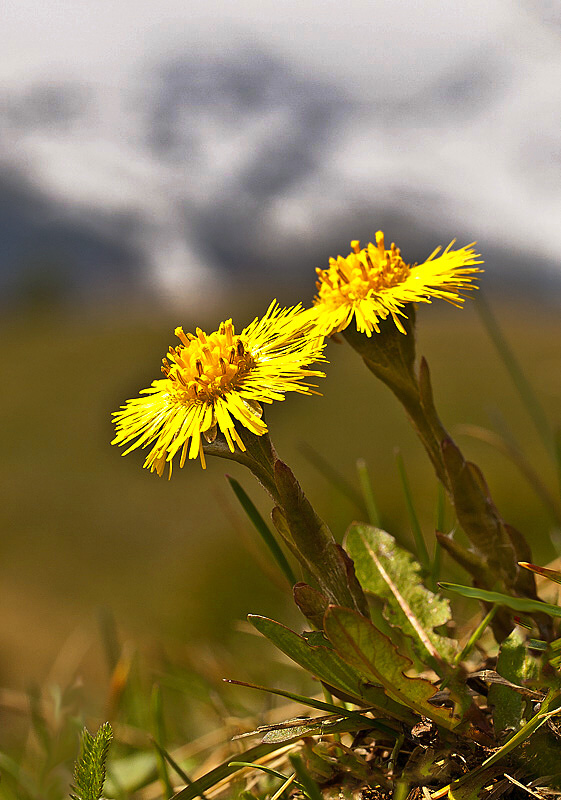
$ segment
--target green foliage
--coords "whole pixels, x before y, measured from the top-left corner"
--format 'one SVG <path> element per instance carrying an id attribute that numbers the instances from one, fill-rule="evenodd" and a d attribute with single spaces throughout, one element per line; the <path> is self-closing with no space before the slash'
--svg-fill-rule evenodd
<path id="1" fill-rule="evenodd" d="M 360 704 L 367 705 L 404 722 L 413 722 L 414 718 L 409 709 L 387 695 L 378 682 L 374 685 L 365 681 L 361 673 L 356 670 L 330 646 L 310 645 L 304 638 L 282 625 L 266 618 L 252 615 L 249 619 L 255 627 L 275 644 L 283 652 L 336 692 L 341 692 L 342 696 Z"/>
<path id="2" fill-rule="evenodd" d="M 107 722 L 100 727 L 95 735 L 90 734 L 86 728 L 82 731 L 80 754 L 75 766 L 74 775 L 74 783 L 70 797 L 74 800 L 101 800 L 106 774 L 106 763 L 110 745 L 113 738 L 111 725 Z"/>
<path id="3" fill-rule="evenodd" d="M 356 669 L 366 680 L 381 684 L 389 697 L 420 714 L 437 722 L 447 729 L 454 729 L 461 720 L 453 715 L 446 709 L 439 708 L 428 701 L 435 696 L 435 688 L 425 679 L 408 677 L 404 674 L 410 667 L 410 662 L 406 657 L 399 653 L 391 641 L 362 616 L 348 609 L 331 607 L 326 616 L 325 625 L 326 633 L 342 658 Z"/>
<path id="4" fill-rule="evenodd" d="M 290 756 L 290 760 L 298 779 L 304 790 L 306 797 L 310 800 L 323 800 L 322 795 L 318 786 L 306 769 L 306 768 L 300 755 L 295 754 Z"/>
<path id="5" fill-rule="evenodd" d="M 364 589 L 384 602 L 384 616 L 391 626 L 411 637 L 416 654 L 422 662 L 427 663 L 428 656 L 434 662 L 433 649 L 427 649 L 427 638 L 442 659 L 449 662 L 453 659 L 457 646 L 456 642 L 435 632 L 434 628 L 448 622 L 452 616 L 448 600 L 432 593 L 423 585 L 420 567 L 409 553 L 397 544 L 394 537 L 378 528 L 356 522 L 347 532 L 345 546 L 354 562 L 357 576 Z"/>
<path id="6" fill-rule="evenodd" d="M 528 653 L 525 636 L 517 629 L 514 630 L 501 644 L 496 669 L 501 676 L 514 684 L 524 686 L 527 680 L 531 678 L 535 680 L 538 676 L 537 662 Z M 517 732 L 521 725 L 527 701 L 522 694 L 514 691 L 510 687 L 496 683 L 490 687 L 488 698 L 489 702 L 494 708 L 494 727 L 499 740 L 504 732 Z"/>
<path id="7" fill-rule="evenodd" d="M 357 463 L 359 492 L 338 462 L 336 469 L 316 455 L 311 459 L 337 490 L 377 527 L 355 522 L 348 531 L 345 550 L 337 543 L 344 524 L 331 496 L 324 503 L 337 519 L 328 525 L 318 516 L 289 466 L 278 459 L 269 438 L 246 436 L 247 453 L 240 461 L 227 449 L 216 453 L 248 465 L 274 498 L 273 521 L 282 541 L 313 586 L 298 581 L 293 598 L 314 630 L 301 634 L 267 617 L 250 616 L 251 624 L 302 670 L 254 659 L 254 641 L 248 636 L 244 663 L 258 674 L 290 670 L 291 687 L 311 678 L 328 699 L 248 683 L 239 685 L 271 693 L 295 704 L 280 722 L 266 710 L 227 697 L 216 688 L 216 676 L 230 674 L 230 666 L 202 648 L 182 671 L 166 655 L 145 681 L 140 678 L 137 660 L 121 646 L 112 616 L 106 613 L 102 623 L 110 677 L 108 703 L 119 739 L 117 754 L 104 781 L 111 729 L 106 723 L 94 737 L 84 729 L 71 797 L 75 800 L 100 800 L 103 789 L 118 800 L 139 796 L 191 800 L 217 794 L 248 800 L 279 800 L 295 793 L 307 800 L 347 799 L 380 794 L 403 800 L 412 789 L 429 786 L 434 798 L 472 800 L 508 768 L 525 780 L 530 755 L 539 776 L 539 752 L 548 754 L 542 765 L 556 762 L 555 718 L 561 705 L 560 679 L 561 649 L 557 606 L 536 600 L 531 571 L 561 583 L 561 573 L 530 564 L 526 542 L 500 516 L 479 468 L 466 460 L 447 434 L 436 412 L 427 363 L 417 366 L 410 309 L 407 337 L 386 326 L 368 341 L 350 332 L 344 335 L 400 401 L 410 416 L 441 482 L 437 526 L 440 535 L 432 564 L 421 531 L 431 529 L 412 500 L 424 496 L 419 481 L 407 478 L 401 458 L 398 463 L 416 545 L 417 561 L 393 536 L 378 527 L 379 513 L 364 460 Z M 0 800 L 60 800 L 56 772 L 66 776 L 66 762 L 57 750 L 65 713 L 60 701 L 50 719 L 39 691 L 28 697 L 31 736 L 20 764 L 0 752 Z M 435 629 L 453 621 L 449 602 L 435 591 L 441 565 L 439 545 L 476 579 L 477 589 L 444 582 L 442 588 L 487 604 L 483 622 L 474 629 L 456 628 L 464 649 Z M 466 670 L 473 673 L 485 628 L 492 628 L 500 646 L 496 670 L 475 672 L 492 683 L 487 698 L 474 703 L 466 688 Z M 232 489 L 291 586 L 297 579 L 266 521 L 237 480 L 229 478 Z M 512 629 L 512 611 L 554 619 L 539 643 Z M 446 492 L 474 550 L 466 550 L 459 541 L 445 536 L 444 501 Z M 356 407 L 365 431 L 372 405 L 346 386 L 349 410 Z M 211 539 L 206 505 L 202 517 L 188 522 Z M 391 505 L 377 483 L 376 492 L 385 519 L 392 520 Z M 193 742 L 199 727 L 210 731 L 210 745 Z M 196 780 L 189 777 L 205 763 L 221 763 Z M 245 736 L 260 736 L 260 743 L 238 752 Z M 175 530 L 186 517 L 182 508 L 166 525 Z M 217 581 L 209 591 L 209 598 L 222 608 Z M 530 657 L 528 649 L 539 644 L 543 651 L 539 659 Z M 185 787 L 173 796 L 176 775 Z M 189 582 L 179 564 L 181 588 Z M 227 721 L 213 740 L 218 719 Z M 82 724 L 69 715 L 63 724 Z M 345 429 L 344 454 L 351 440 Z M 500 785 L 495 783 L 493 797 L 500 797 Z M 301 716 L 299 706 L 315 710 Z M 232 736 L 237 742 L 228 750 L 226 743 Z M 139 519 L 144 517 L 141 491 Z M 469 683 L 486 693 L 475 679 Z M 185 695 L 195 700 L 183 706 Z M 331 423 L 331 436 L 340 434 Z"/>
<path id="8" fill-rule="evenodd" d="M 503 593 L 481 589 L 477 587 L 472 587 L 464 586 L 447 582 L 440 582 L 439 586 L 443 589 L 467 598 L 475 599 L 504 606 L 519 612 L 531 614 L 537 612 L 541 612 L 553 617 L 561 617 L 561 607 L 556 605 L 551 604 L 529 598 L 523 598 L 507 595 Z"/>

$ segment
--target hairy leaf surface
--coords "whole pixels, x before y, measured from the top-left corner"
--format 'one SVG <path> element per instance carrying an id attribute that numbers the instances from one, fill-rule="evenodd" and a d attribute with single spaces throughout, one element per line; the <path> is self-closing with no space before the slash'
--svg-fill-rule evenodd
<path id="1" fill-rule="evenodd" d="M 411 666 L 411 661 L 398 652 L 393 643 L 364 617 L 349 609 L 331 606 L 325 617 L 325 631 L 342 658 L 362 673 L 368 680 L 381 683 L 390 697 L 449 729 L 455 728 L 461 719 L 452 717 L 448 709 L 436 707 L 429 702 L 436 692 L 435 688 L 429 681 L 416 677 L 408 677 L 404 674 Z"/>
<path id="2" fill-rule="evenodd" d="M 444 661 L 451 662 L 457 650 L 456 642 L 435 632 L 434 628 L 447 622 L 451 616 L 448 600 L 434 594 L 423 585 L 420 574 L 421 568 L 412 555 L 398 545 L 392 536 L 379 528 L 360 523 L 352 525 L 347 533 L 345 546 L 354 562 L 357 576 L 364 589 L 385 601 L 384 616 L 391 625 L 412 638 L 416 654 L 422 661 L 427 662 L 427 654 L 432 661 L 431 644 Z M 431 645 L 427 649 L 427 637 Z"/>

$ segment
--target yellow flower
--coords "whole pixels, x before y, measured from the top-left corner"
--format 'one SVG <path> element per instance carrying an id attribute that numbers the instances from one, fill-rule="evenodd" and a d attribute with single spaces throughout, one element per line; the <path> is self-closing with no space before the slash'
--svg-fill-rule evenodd
<path id="1" fill-rule="evenodd" d="M 402 308 L 410 302 L 431 302 L 431 298 L 441 298 L 457 306 L 461 305 L 464 299 L 459 291 L 476 288 L 472 283 L 475 274 L 483 271 L 474 265 L 483 263 L 470 245 L 452 251 L 453 241 L 439 256 L 440 246 L 421 264 L 408 265 L 402 259 L 400 250 L 393 242 L 389 250 L 385 249 L 383 232 L 379 230 L 376 234 L 376 245 L 370 243 L 362 250 L 358 240 L 351 241 L 352 252 L 346 257 L 331 258 L 328 270 L 316 269 L 319 278 L 317 282 L 318 294 L 314 299 L 317 324 L 324 335 L 344 330 L 355 319 L 358 331 L 370 337 L 374 331 L 379 332 L 379 322 L 391 315 L 399 331 L 406 333 L 399 317 L 407 317 Z"/>
<path id="2" fill-rule="evenodd" d="M 137 448 L 154 444 L 143 465 L 161 476 L 168 461 L 171 476 L 173 458 L 181 449 L 180 468 L 188 456 L 191 460 L 200 457 L 202 466 L 206 467 L 202 438 L 213 443 L 220 429 L 232 453 L 237 445 L 243 452 L 246 448 L 235 426 L 236 421 L 258 437 L 268 431 L 262 416 L 261 404 L 284 399 L 286 391 L 294 391 L 304 394 L 314 394 L 313 387 L 302 380 L 308 377 L 324 377 L 323 373 L 305 368 L 312 362 L 325 359 L 322 354 L 324 343 L 322 337 L 312 334 L 313 320 L 301 305 L 282 310 L 274 300 L 262 319 L 257 318 L 237 336 L 231 319 L 223 322 L 217 331 L 207 335 L 197 327 L 196 334 L 185 333 L 180 326 L 174 331 L 182 344 L 170 348 L 161 368 L 165 378 L 153 381 L 151 387 L 140 392 L 143 396 L 128 401 L 114 414 L 117 434 L 112 444 L 132 443 L 123 455 Z"/>

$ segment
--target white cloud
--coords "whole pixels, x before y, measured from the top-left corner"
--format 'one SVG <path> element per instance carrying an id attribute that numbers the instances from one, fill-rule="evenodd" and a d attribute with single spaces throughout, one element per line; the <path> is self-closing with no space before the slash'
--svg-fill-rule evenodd
<path id="1" fill-rule="evenodd" d="M 193 235 L 197 217 L 226 202 L 243 208 L 246 176 L 254 163 L 278 157 L 274 147 L 297 142 L 282 158 L 310 157 L 315 163 L 284 188 L 252 201 L 262 217 L 262 232 L 294 240 L 314 226 L 331 224 L 347 203 L 399 205 L 450 226 L 451 236 L 459 225 L 477 237 L 557 260 L 561 245 L 561 133 L 558 121 L 561 116 L 561 53 L 555 32 L 510 0 L 447 3 L 437 0 L 397 3 L 386 0 L 351 0 L 345 4 L 323 0 L 244 0 L 237 3 L 196 0 L 135 0 L 43 3 L 9 0 L 3 21 L 5 47 L 0 69 L 5 95 L 17 105 L 31 85 L 79 84 L 88 98 L 84 111 L 62 127 L 48 124 L 22 127 L 7 118 L 0 141 L 3 162 L 19 166 L 39 188 L 69 207 L 132 211 L 146 221 L 145 247 L 156 278 L 172 292 L 187 278 L 199 281 L 203 270 L 215 267 L 211 256 L 202 257 Z M 280 55 L 279 68 L 288 70 L 276 94 L 251 106 L 225 105 L 224 86 L 218 103 L 212 93 L 212 74 L 205 101 L 192 106 L 183 98 L 171 123 L 181 137 L 176 151 L 167 156 L 151 147 L 147 136 L 160 86 L 153 71 L 164 58 L 202 64 L 222 59 L 224 74 L 244 56 L 250 80 L 259 72 L 259 59 L 252 61 L 255 43 Z M 324 93 L 324 109 L 342 99 L 335 88 L 331 100 L 322 80 L 352 97 L 344 116 L 326 123 L 327 136 L 313 148 L 299 144 L 308 104 Z M 293 95 L 301 82 L 308 86 L 301 96 Z"/>

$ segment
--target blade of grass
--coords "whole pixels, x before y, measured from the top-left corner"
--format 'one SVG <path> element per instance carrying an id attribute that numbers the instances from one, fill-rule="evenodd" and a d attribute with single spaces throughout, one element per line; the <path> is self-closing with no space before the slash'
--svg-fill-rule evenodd
<path id="1" fill-rule="evenodd" d="M 475 300 L 475 305 L 484 326 L 507 370 L 545 447 L 549 453 L 555 456 L 552 432 L 544 411 L 512 350 L 507 342 L 491 307 L 485 298 L 481 290 Z"/>
<path id="2" fill-rule="evenodd" d="M 457 432 L 486 443 L 503 455 L 515 465 L 550 513 L 554 522 L 561 524 L 561 506 L 558 500 L 551 493 L 516 442 L 508 439 L 504 436 L 481 426 L 463 424 L 456 426 Z"/>
<path id="3" fill-rule="evenodd" d="M 291 587 L 297 582 L 293 572 L 287 559 L 275 538 L 263 518 L 254 504 L 238 481 L 227 475 L 226 477 L 236 496 L 245 512 L 265 543 L 277 564 L 285 576 Z"/>
<path id="4" fill-rule="evenodd" d="M 554 605 L 530 598 L 525 598 L 506 595 L 501 593 L 482 589 L 478 587 L 472 587 L 455 584 L 447 582 L 438 582 L 441 590 L 453 592 L 465 597 L 505 606 L 514 610 L 525 613 L 543 612 L 553 617 L 561 617 L 561 606 Z"/>
<path id="5" fill-rule="evenodd" d="M 421 565 L 426 573 L 430 573 L 431 569 L 430 560 L 416 511 L 402 455 L 398 450 L 396 453 L 396 461 L 410 518 L 412 529 L 417 551 L 417 557 Z"/>
<path id="6" fill-rule="evenodd" d="M 191 786 L 194 782 L 187 774 L 177 763 L 169 753 L 169 752 L 160 745 L 153 738 L 152 740 L 153 744 L 162 757 L 167 761 L 170 766 L 184 782 L 187 786 Z M 207 800 L 205 794 L 201 791 L 198 796 L 203 800 Z"/>
<path id="7" fill-rule="evenodd" d="M 279 800 L 284 792 L 294 781 L 296 777 L 296 773 L 293 773 L 279 788 L 272 796 L 270 800 Z"/>
<path id="8" fill-rule="evenodd" d="M 290 754 L 289 759 L 293 767 L 299 782 L 310 800 L 323 800 L 323 796 L 316 782 L 314 781 L 305 768 L 302 758 L 296 754 Z"/>
<path id="9" fill-rule="evenodd" d="M 439 800 L 461 786 L 467 781 L 471 780 L 491 767 L 525 741 L 552 716 L 561 713 L 561 709 L 557 708 L 551 711 L 551 706 L 559 700 L 561 694 L 560 690 L 550 690 L 537 713 L 497 751 L 496 751 L 478 767 L 445 787 L 432 794 L 432 800 Z"/>
<path id="10" fill-rule="evenodd" d="M 356 467 L 362 494 L 367 513 L 368 521 L 376 527 L 380 527 L 380 517 L 375 500 L 369 473 L 366 462 L 363 458 L 359 458 L 356 463 Z"/>
<path id="11" fill-rule="evenodd" d="M 334 699 L 331 693 L 325 684 L 322 684 L 323 693 L 326 703 L 335 706 Z M 333 737 L 335 741 L 340 742 L 341 738 L 337 732 Z"/>
<path id="12" fill-rule="evenodd" d="M 194 800 L 198 797 L 202 797 L 200 793 L 219 785 L 223 786 L 231 781 L 233 774 L 237 772 L 239 768 L 231 765 L 231 758 L 230 758 L 194 781 L 174 795 L 173 800 Z M 277 753 L 286 753 L 293 745 L 284 743 L 280 748 L 278 744 L 260 744 L 247 750 L 240 754 L 240 758 L 255 766 L 259 760 Z"/>
<path id="13" fill-rule="evenodd" d="M 454 666 L 458 666 L 462 661 L 466 659 L 473 649 L 475 645 L 493 619 L 498 610 L 499 606 L 495 605 L 487 613 L 473 632 L 464 646 L 454 659 Z"/>
<path id="14" fill-rule="evenodd" d="M 286 782 L 287 778 L 283 773 L 276 770 L 266 766 L 242 761 L 229 761 L 229 767 L 257 769 L 261 771 L 272 776 L 280 779 Z"/>
<path id="15" fill-rule="evenodd" d="M 157 745 L 156 750 L 158 765 L 158 772 L 163 791 L 164 798 L 170 799 L 174 792 L 170 779 L 167 767 L 167 763 L 160 750 L 165 748 L 165 736 L 163 710 L 160 685 L 154 683 L 151 696 L 151 712 L 154 742 Z"/>
<path id="16" fill-rule="evenodd" d="M 436 531 L 444 534 L 445 522 L 445 489 L 439 481 L 437 489 L 436 520 Z M 438 539 L 436 539 L 434 549 L 430 580 L 432 590 L 437 592 L 437 584 L 440 577 L 442 554 L 442 548 Z"/>
<path id="17" fill-rule="evenodd" d="M 302 442 L 299 447 L 300 450 L 305 457 L 327 481 L 353 504 L 359 510 L 361 514 L 368 514 L 360 492 L 356 490 L 352 483 L 347 480 L 338 470 L 333 467 L 327 459 L 306 442 Z"/>

